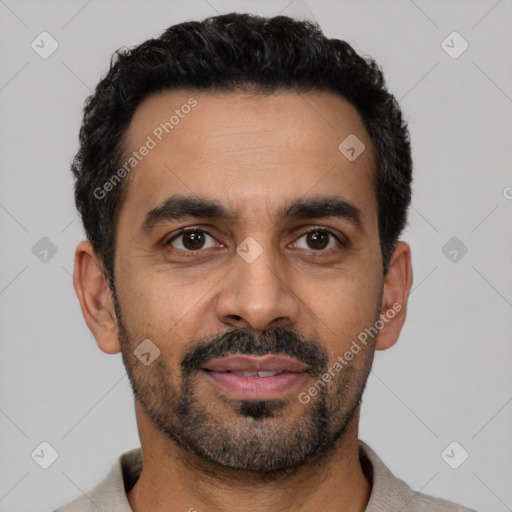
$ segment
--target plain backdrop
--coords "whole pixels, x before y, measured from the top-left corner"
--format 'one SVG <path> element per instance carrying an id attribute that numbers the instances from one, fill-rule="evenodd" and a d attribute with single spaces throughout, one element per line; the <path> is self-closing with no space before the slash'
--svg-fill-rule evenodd
<path id="1" fill-rule="evenodd" d="M 136 45 L 176 23 L 234 11 L 271 15 L 283 14 L 316 20 L 328 36 L 347 40 L 360 53 L 373 56 L 383 68 L 390 89 L 399 100 L 410 128 L 415 166 L 413 205 L 404 238 L 412 245 L 415 278 L 406 324 L 397 346 L 377 355 L 363 403 L 360 437 L 372 446 L 393 472 L 417 490 L 453 500 L 482 512 L 512 511 L 512 342 L 512 229 L 512 149 L 511 138 L 512 114 L 512 0 L 416 1 L 226 1 L 222 0 L 160 1 L 42 1 L 0 0 L 1 69 L 0 74 L 0 223 L 1 227 L 0 264 L 0 510 L 14 512 L 48 512 L 91 489 L 105 476 L 119 454 L 139 445 L 130 387 L 119 355 L 108 356 L 98 349 L 81 316 L 72 285 L 73 251 L 84 234 L 73 203 L 73 183 L 68 164 L 77 150 L 83 103 L 107 69 L 111 53 L 120 47 Z M 57 50 L 45 60 L 30 46 L 45 31 L 59 44 Z M 46 441 L 59 455 L 47 470 L 35 462 Z M 448 465 L 445 449 L 453 442 L 450 462 L 469 456 L 456 470 Z M 41 246 L 49 250 L 41 262 Z"/>

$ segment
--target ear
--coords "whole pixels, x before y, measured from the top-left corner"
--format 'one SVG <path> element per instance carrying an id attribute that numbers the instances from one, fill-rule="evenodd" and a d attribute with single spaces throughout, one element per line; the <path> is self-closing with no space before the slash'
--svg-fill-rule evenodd
<path id="1" fill-rule="evenodd" d="M 108 286 L 108 281 L 104 273 L 102 264 L 90 242 L 84 241 L 79 244 L 75 252 L 75 261 L 73 281 L 75 290 L 79 300 L 83 316 L 87 325 L 94 336 L 100 349 L 109 354 L 115 354 L 121 351 L 118 335 L 117 316 L 116 318 L 112 295 Z"/>
<path id="2" fill-rule="evenodd" d="M 405 242 L 397 242 L 385 279 L 382 295 L 380 316 L 383 326 L 380 330 L 376 346 L 376 350 L 384 350 L 393 346 L 398 339 L 405 320 L 409 295 L 412 284 L 413 277 L 411 261 L 411 250 L 409 245 Z"/>

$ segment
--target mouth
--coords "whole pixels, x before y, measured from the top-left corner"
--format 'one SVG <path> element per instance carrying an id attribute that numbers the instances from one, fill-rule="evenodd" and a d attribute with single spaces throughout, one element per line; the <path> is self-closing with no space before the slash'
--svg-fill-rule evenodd
<path id="1" fill-rule="evenodd" d="M 234 397 L 257 400 L 267 400 L 281 397 L 290 392 L 308 376 L 308 366 L 291 357 L 270 355 L 261 356 L 230 355 L 226 357 L 217 359 L 210 362 L 202 369 L 202 374 L 224 392 Z"/>
<path id="2" fill-rule="evenodd" d="M 284 370 L 276 371 L 233 371 L 228 370 L 224 372 L 216 372 L 219 373 L 230 373 L 234 375 L 245 377 L 257 377 L 262 378 L 273 377 L 280 374 L 284 373 Z M 210 371 L 209 369 L 205 371 Z"/>

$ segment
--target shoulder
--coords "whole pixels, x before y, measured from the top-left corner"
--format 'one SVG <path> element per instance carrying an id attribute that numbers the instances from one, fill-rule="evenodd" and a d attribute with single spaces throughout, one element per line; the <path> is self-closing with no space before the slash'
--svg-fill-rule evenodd
<path id="1" fill-rule="evenodd" d="M 113 512 L 131 512 L 126 495 L 126 489 L 131 488 L 137 479 L 142 467 L 142 452 L 140 448 L 129 451 L 119 456 L 106 477 L 95 487 L 90 491 L 54 511 L 55 512 L 98 512 L 98 510 L 107 510 Z"/>
<path id="2" fill-rule="evenodd" d="M 472 509 L 467 508 L 450 501 L 430 496 L 420 493 L 414 493 L 414 496 L 409 504 L 402 512 L 430 512 L 434 510 L 437 512 L 477 512 Z"/>
<path id="3" fill-rule="evenodd" d="M 404 481 L 394 476 L 372 448 L 359 439 L 359 457 L 361 465 L 365 474 L 372 484 L 372 490 L 366 512 L 394 512 L 400 510 L 400 512 L 449 512 L 475 512 L 475 511 L 444 499 L 429 496 L 415 491 Z"/>

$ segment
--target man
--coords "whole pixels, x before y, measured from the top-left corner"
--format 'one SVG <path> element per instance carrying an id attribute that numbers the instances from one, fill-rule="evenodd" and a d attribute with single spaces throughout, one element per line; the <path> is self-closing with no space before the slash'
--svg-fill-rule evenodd
<path id="1" fill-rule="evenodd" d="M 89 239 L 76 249 L 74 283 L 84 317 L 100 348 L 110 354 L 121 352 L 133 388 L 141 448 L 122 454 L 103 483 L 59 511 L 259 511 L 394 512 L 470 510 L 446 501 L 416 493 L 389 471 L 374 451 L 357 437 L 361 400 L 376 350 L 384 350 L 395 344 L 405 319 L 412 276 L 410 247 L 400 239 L 410 201 L 412 167 L 408 132 L 397 103 L 385 87 L 381 71 L 373 60 L 360 58 L 346 42 L 326 38 L 317 26 L 283 17 L 267 19 L 249 15 L 231 14 L 172 26 L 160 37 L 129 51 L 118 52 L 106 76 L 86 103 L 79 150 L 72 167 L 76 180 L 76 201 Z"/>

